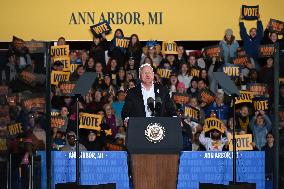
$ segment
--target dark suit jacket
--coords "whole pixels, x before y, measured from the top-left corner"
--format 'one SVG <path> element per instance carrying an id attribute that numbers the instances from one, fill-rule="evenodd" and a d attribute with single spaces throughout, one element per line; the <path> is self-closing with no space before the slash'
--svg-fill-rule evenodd
<path id="1" fill-rule="evenodd" d="M 138 84 L 137 86 L 129 90 L 126 97 L 124 107 L 123 105 L 122 114 L 121 112 L 122 119 L 124 119 L 128 117 L 146 117 L 145 108 L 142 94 L 141 85 L 142 84 Z M 176 111 L 175 106 L 169 95 L 169 93 L 168 89 L 161 85 L 155 84 L 154 85 L 155 99 L 157 99 L 157 97 L 160 97 L 162 102 L 160 111 L 158 114 L 162 117 L 171 117 L 176 115 Z"/>

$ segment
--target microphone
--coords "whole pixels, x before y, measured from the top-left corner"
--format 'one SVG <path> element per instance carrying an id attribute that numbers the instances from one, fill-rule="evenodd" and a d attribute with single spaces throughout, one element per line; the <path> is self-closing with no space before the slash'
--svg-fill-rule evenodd
<path id="1" fill-rule="evenodd" d="M 157 97 L 155 101 L 155 112 L 156 116 L 161 116 L 160 113 L 161 115 L 161 110 L 162 102 L 161 97 Z"/>
<path id="2" fill-rule="evenodd" d="M 147 100 L 147 105 L 148 109 L 153 113 L 151 113 L 153 117 L 154 111 L 154 99 L 151 97 L 150 96 Z"/>

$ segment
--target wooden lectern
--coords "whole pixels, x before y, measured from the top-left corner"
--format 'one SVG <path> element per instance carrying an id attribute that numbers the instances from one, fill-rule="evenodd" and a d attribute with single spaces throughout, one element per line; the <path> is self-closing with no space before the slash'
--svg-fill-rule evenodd
<path id="1" fill-rule="evenodd" d="M 130 155 L 130 163 L 132 178 L 134 186 L 134 189 L 175 189 L 177 185 L 179 158 L 179 154 L 182 149 L 182 138 L 180 122 L 180 118 L 164 117 L 155 117 L 151 118 L 129 118 L 126 143 L 128 151 Z"/>

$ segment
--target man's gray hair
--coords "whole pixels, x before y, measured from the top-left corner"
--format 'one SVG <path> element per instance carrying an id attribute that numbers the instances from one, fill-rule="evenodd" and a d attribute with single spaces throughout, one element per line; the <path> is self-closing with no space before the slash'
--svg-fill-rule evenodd
<path id="1" fill-rule="evenodd" d="M 139 69 L 139 78 L 141 78 L 141 70 L 145 67 L 147 66 L 151 68 L 152 70 L 152 72 L 154 72 L 153 67 L 152 68 L 151 64 L 147 63 L 143 64 L 142 64 Z"/>

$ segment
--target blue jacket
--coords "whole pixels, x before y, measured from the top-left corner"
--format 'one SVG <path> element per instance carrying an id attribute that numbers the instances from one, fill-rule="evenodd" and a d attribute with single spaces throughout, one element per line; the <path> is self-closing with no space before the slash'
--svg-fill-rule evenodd
<path id="1" fill-rule="evenodd" d="M 206 118 L 210 117 L 211 111 L 214 111 L 216 114 L 217 118 L 223 121 L 227 121 L 228 119 L 229 114 L 229 110 L 228 106 L 222 103 L 220 107 L 217 106 L 216 102 L 213 102 L 206 110 L 205 112 L 206 116 Z"/>
<path id="2" fill-rule="evenodd" d="M 220 41 L 219 45 L 221 49 L 222 54 L 224 59 L 224 63 L 233 63 L 231 62 L 231 58 L 232 58 L 236 57 L 237 49 L 239 46 L 238 42 L 236 41 L 232 41 L 234 42 L 230 45 L 229 45 L 223 40 L 221 41 Z"/>
<path id="3" fill-rule="evenodd" d="M 258 57 L 258 48 L 262 40 L 263 36 L 263 26 L 261 21 L 257 21 L 257 34 L 255 38 L 251 38 L 247 33 L 244 23 L 242 22 L 239 23 L 240 29 L 240 34 L 241 38 L 243 41 L 243 45 L 245 50 L 247 54 L 253 58 L 255 61 Z"/>
<path id="4" fill-rule="evenodd" d="M 249 126 L 253 133 L 253 141 L 255 142 L 256 146 L 260 151 L 261 149 L 261 148 L 265 146 L 266 142 L 266 134 L 270 132 L 272 128 L 272 124 L 268 116 L 266 115 L 264 115 L 265 124 L 262 126 L 260 126 L 256 125 L 255 120 L 256 122 L 256 117 L 254 116 L 250 122 Z"/>

